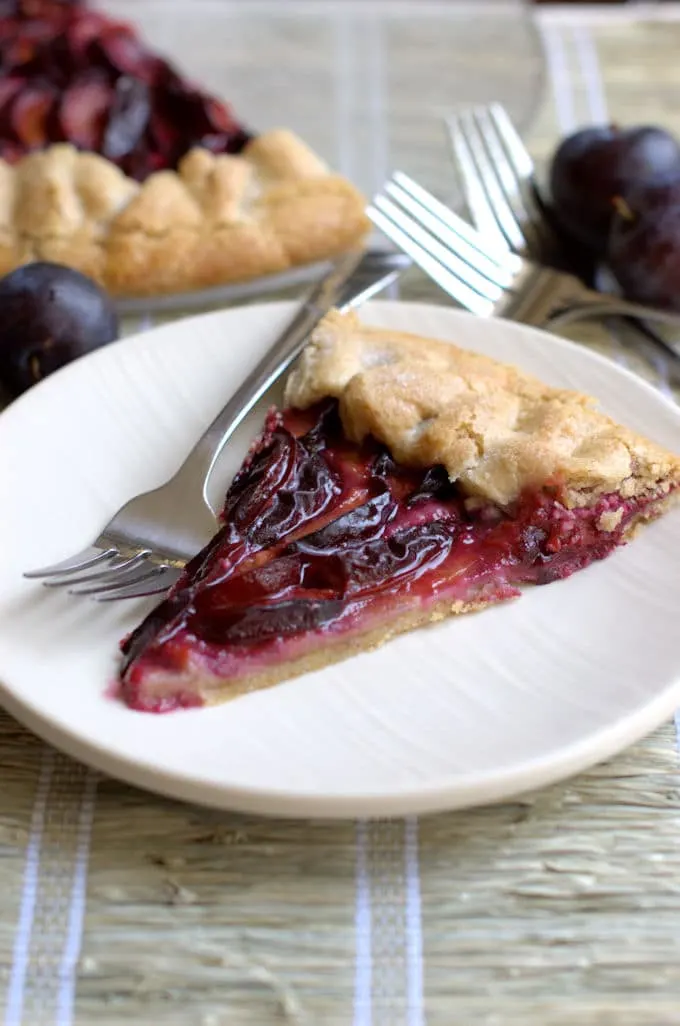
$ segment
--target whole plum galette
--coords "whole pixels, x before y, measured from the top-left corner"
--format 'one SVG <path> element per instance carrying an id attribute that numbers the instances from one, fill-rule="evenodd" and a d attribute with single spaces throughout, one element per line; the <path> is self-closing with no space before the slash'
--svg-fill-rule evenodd
<path id="1" fill-rule="evenodd" d="M 520 584 L 551 584 L 605 557 L 629 539 L 638 526 L 662 514 L 680 485 L 680 459 L 600 413 L 590 397 L 549 386 L 513 367 L 444 342 L 361 325 L 356 316 L 333 312 L 320 325 L 287 382 L 285 410 L 270 413 L 262 433 L 227 492 L 220 531 L 190 563 L 173 591 L 123 643 L 122 694 L 132 708 L 155 711 L 213 703 L 313 670 L 382 644 L 401 632 L 518 596 Z"/>
<path id="2" fill-rule="evenodd" d="M 65 264 L 92 277 L 114 294 L 137 295 L 179 291 L 245 280 L 334 256 L 362 242 L 369 228 L 361 195 L 347 179 L 333 173 L 299 137 L 283 128 L 257 134 L 244 126 L 227 105 L 183 77 L 174 67 L 143 44 L 132 27 L 79 3 L 62 0 L 5 0 L 0 11 L 0 275 L 34 259 Z"/>

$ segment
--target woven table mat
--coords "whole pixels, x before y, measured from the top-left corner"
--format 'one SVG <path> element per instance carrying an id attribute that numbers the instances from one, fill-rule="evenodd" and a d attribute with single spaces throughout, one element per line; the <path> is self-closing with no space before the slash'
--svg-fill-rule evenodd
<path id="1" fill-rule="evenodd" d="M 619 757 L 563 785 L 490 809 L 407 820 L 334 823 L 264 820 L 215 812 L 168 801 L 99 776 L 46 746 L 0 712 L 0 1005 L 6 1026 L 255 1026 L 284 1023 L 312 1026 L 455 1026 L 669 1026 L 680 1021 L 680 805 L 676 730 L 672 723 Z M 528 141 L 539 162 L 548 155 L 558 135 L 586 122 L 612 116 L 629 123 L 660 120 L 680 134 L 679 4 L 618 14 L 595 10 L 549 11 L 540 20 L 548 67 L 545 96 Z M 667 367 L 644 360 L 621 338 L 601 329 L 580 330 L 574 335 L 669 390 Z M 402 285 L 403 297 L 445 301 L 415 271 Z M 384 134 L 383 173 L 401 144 Z M 151 325 L 149 318 L 125 324 L 127 332 Z M 423 174 L 445 174 L 434 161 Z"/>

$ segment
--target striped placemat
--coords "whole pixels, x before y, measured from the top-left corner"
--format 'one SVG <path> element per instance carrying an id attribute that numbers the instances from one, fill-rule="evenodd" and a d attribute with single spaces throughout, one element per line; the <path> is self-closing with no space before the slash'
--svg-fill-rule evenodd
<path id="1" fill-rule="evenodd" d="M 680 811 L 676 733 L 672 724 L 611 762 L 560 786 L 496 808 L 407 820 L 333 823 L 263 820 L 180 805 L 101 777 L 36 740 L 6 715 L 0 714 L 0 997 L 5 1026 L 148 1026 L 245 1026 L 276 1023 L 369 1026 L 568 1026 L 667 1026 L 680 1022 Z M 540 22 L 548 68 L 545 97 L 529 138 L 537 159 L 545 159 L 558 135 L 591 120 L 662 121 L 680 133 L 680 96 L 677 73 L 680 26 L 667 5 L 634 5 L 625 13 L 600 9 L 546 11 Z M 369 157 L 352 142 L 350 101 L 341 90 L 336 99 L 337 147 L 345 170 L 362 169 L 365 187 L 376 185 L 398 156 L 411 170 L 446 192 L 447 166 L 412 137 L 415 115 L 387 57 L 385 34 L 373 25 L 360 46 L 371 49 L 369 115 L 380 134 Z M 331 34 L 337 76 L 356 94 L 357 24 L 334 13 L 321 30 Z M 591 330 L 586 341 L 668 389 L 667 369 L 659 359 L 653 367 L 611 333 Z M 328 18 L 318 2 L 302 4 L 299 22 L 280 37 L 283 47 L 311 37 L 313 19 Z M 431 76 L 434 96 L 440 67 L 423 42 L 423 22 L 412 20 L 418 75 Z M 266 35 L 279 15 L 278 5 L 251 0 Z M 403 285 L 403 295 L 443 300 L 414 274 Z M 161 3 L 143 0 L 149 18 L 162 22 Z M 149 326 L 149 318 L 127 324 L 128 331 Z M 393 45 L 404 46 L 405 19 Z M 488 60 L 501 60 L 496 41 Z"/>

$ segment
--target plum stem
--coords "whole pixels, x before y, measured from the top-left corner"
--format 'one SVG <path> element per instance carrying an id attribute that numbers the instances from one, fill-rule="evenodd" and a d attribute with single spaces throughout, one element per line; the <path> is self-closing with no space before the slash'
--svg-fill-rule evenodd
<path id="1" fill-rule="evenodd" d="M 635 215 L 627 201 L 621 196 L 615 196 L 612 200 L 612 204 L 618 215 L 622 217 L 625 220 L 631 222 L 635 220 Z"/>

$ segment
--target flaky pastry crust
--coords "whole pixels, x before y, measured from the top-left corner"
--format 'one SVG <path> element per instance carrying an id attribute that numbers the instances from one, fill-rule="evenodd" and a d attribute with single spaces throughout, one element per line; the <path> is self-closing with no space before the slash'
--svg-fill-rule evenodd
<path id="1" fill-rule="evenodd" d="M 680 482 L 680 458 L 621 425 L 598 410 L 594 398 L 574 392 L 551 387 L 516 368 L 445 342 L 363 326 L 356 315 L 333 312 L 319 325 L 286 385 L 286 403 L 303 409 L 326 397 L 338 398 L 345 434 L 357 443 L 370 434 L 387 446 L 397 461 L 423 468 L 441 464 L 468 494 L 506 506 L 526 489 L 558 484 L 570 507 L 590 506 L 602 495 L 615 492 L 625 499 L 654 493 L 661 497 Z"/>
<path id="2" fill-rule="evenodd" d="M 279 128 L 254 138 L 239 155 L 215 155 L 204 149 L 196 148 L 183 157 L 177 171 L 157 171 L 141 184 L 126 176 L 112 163 L 95 153 L 81 152 L 65 142 L 28 155 L 12 166 L 0 159 L 0 275 L 35 259 L 60 262 L 90 275 L 115 295 L 130 296 L 179 292 L 246 280 L 335 256 L 361 243 L 370 228 L 363 198 L 350 182 L 334 173 L 293 133 Z"/>

